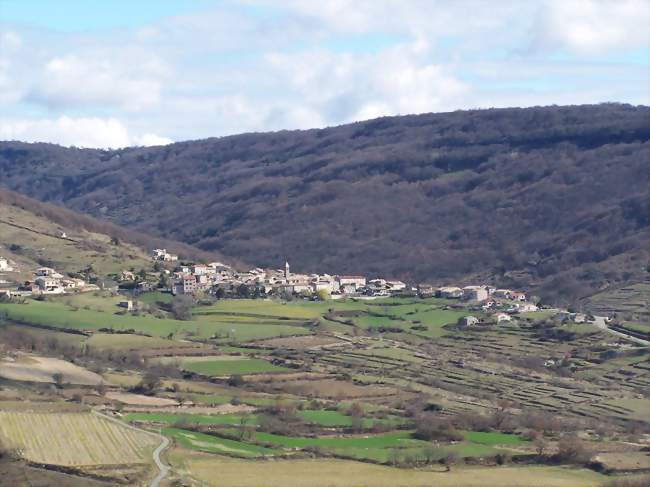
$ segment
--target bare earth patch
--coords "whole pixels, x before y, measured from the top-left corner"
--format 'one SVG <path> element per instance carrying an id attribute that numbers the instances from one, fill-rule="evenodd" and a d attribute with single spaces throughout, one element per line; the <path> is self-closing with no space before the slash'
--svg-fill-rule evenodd
<path id="1" fill-rule="evenodd" d="M 267 348 L 279 348 L 300 350 L 311 349 L 317 349 L 327 347 L 331 347 L 347 345 L 347 342 L 342 341 L 332 337 L 311 335 L 305 336 L 297 336 L 293 337 L 277 338 L 256 342 L 255 345 Z"/>
<path id="2" fill-rule="evenodd" d="M 158 406 L 173 406 L 178 405 L 177 401 L 167 398 L 163 398 L 130 393 L 123 392 L 109 391 L 105 395 L 108 399 L 115 400 L 128 405 Z"/>
<path id="3" fill-rule="evenodd" d="M 648 470 L 650 469 L 650 453 L 638 451 L 639 452 L 631 452 L 623 452 L 599 453 L 595 459 L 600 462 L 609 470 L 621 471 Z"/>
<path id="4" fill-rule="evenodd" d="M 0 361 L 0 377 L 11 380 L 22 381 L 54 383 L 53 375 L 58 373 L 62 374 L 64 383 L 84 385 L 97 385 L 104 382 L 103 378 L 99 375 L 66 361 L 58 359 L 20 354 L 13 359 L 6 358 Z"/>
<path id="5" fill-rule="evenodd" d="M 200 406 L 192 407 L 158 407 L 154 409 L 142 406 L 128 406 L 125 408 L 125 412 L 147 412 L 151 411 L 160 412 L 167 412 L 177 414 L 206 414 L 210 415 L 229 414 L 242 414 L 254 412 L 258 408 L 244 404 L 238 405 L 224 404 L 219 406 L 209 407 Z"/>

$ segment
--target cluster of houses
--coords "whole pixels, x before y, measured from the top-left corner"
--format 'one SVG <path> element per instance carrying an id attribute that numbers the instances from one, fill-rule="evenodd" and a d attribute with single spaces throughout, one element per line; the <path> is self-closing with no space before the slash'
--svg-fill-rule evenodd
<path id="1" fill-rule="evenodd" d="M 291 273 L 289 262 L 285 263 L 284 269 L 269 269 L 255 268 L 242 272 L 220 262 L 214 262 L 209 264 L 182 265 L 176 268 L 172 275 L 172 293 L 194 295 L 200 292 L 222 296 L 249 295 L 272 295 L 287 296 L 291 295 L 308 296 L 327 296 L 335 299 L 344 296 L 388 296 L 408 290 L 406 284 L 401 281 L 380 279 L 367 280 L 365 276 L 351 275 L 308 274 Z"/>
<path id="2" fill-rule="evenodd" d="M 291 296 L 314 297 L 336 299 L 344 297 L 370 298 L 390 296 L 405 296 L 436 297 L 463 300 L 475 305 L 476 309 L 492 314 L 498 322 L 510 321 L 512 314 L 539 310 L 536 305 L 528 301 L 525 293 L 508 289 L 501 289 L 486 285 L 477 285 L 461 287 L 435 287 L 424 283 L 412 288 L 402 281 L 379 278 L 369 279 L 364 276 L 354 275 L 306 274 L 292 273 L 288 261 L 282 269 L 268 269 L 256 268 L 241 272 L 223 263 L 215 262 L 208 264 L 182 265 L 177 267 L 171 275 L 171 290 L 174 295 L 195 295 L 202 293 L 215 295 L 220 297 L 263 296 L 275 295 L 284 297 Z M 470 326 L 479 322 L 478 318 L 468 316 L 464 325 Z M 154 260 L 160 260 L 158 252 L 153 254 Z"/>
<path id="3" fill-rule="evenodd" d="M 528 301 L 525 293 L 508 289 L 501 289 L 487 285 L 472 285 L 461 288 L 448 286 L 442 287 L 435 287 L 430 285 L 422 284 L 418 286 L 418 296 L 423 297 L 437 297 L 447 299 L 456 299 L 466 301 L 474 305 L 475 309 L 483 311 L 493 316 L 497 323 L 508 322 L 512 320 L 512 314 L 535 311 L 539 309 L 537 305 Z M 469 327 L 481 324 L 481 320 L 475 316 L 469 315 L 458 319 L 458 325 L 462 327 Z"/>
<path id="4" fill-rule="evenodd" d="M 17 289 L 10 289 L 8 288 L 0 290 L 0 293 L 9 296 L 48 295 L 59 295 L 68 292 L 75 292 L 86 288 L 87 284 L 83 279 L 67 277 L 50 267 L 41 267 L 35 271 L 33 279 L 22 283 Z M 14 270 L 12 266 L 9 266 L 6 259 L 0 257 L 0 271 L 11 272 Z"/>
<path id="5" fill-rule="evenodd" d="M 509 313 L 537 311 L 539 306 L 527 301 L 527 297 L 525 293 L 508 289 L 501 289 L 487 285 L 476 285 L 466 286 L 462 288 L 458 287 L 435 287 L 430 285 L 422 284 L 418 286 L 418 295 L 421 297 L 436 297 L 448 299 L 456 299 L 475 302 L 479 304 L 484 311 L 504 310 Z"/>
<path id="6" fill-rule="evenodd" d="M 495 315 L 498 322 L 511 320 L 511 313 L 534 311 L 538 309 L 536 305 L 527 301 L 526 293 L 507 289 L 500 289 L 486 285 L 479 285 L 460 287 L 435 287 L 424 283 L 414 288 L 401 281 L 381 278 L 370 279 L 360 275 L 303 274 L 292 272 L 288 261 L 282 269 L 269 269 L 255 268 L 245 271 L 239 271 L 221 262 L 180 264 L 171 271 L 169 266 L 159 271 L 160 283 L 153 284 L 147 280 L 148 275 L 125 270 L 115 277 L 122 287 L 131 282 L 134 286 L 125 288 L 146 292 L 164 284 L 175 295 L 198 295 L 203 294 L 223 297 L 278 296 L 282 297 L 297 296 L 306 298 L 335 299 L 346 297 L 371 298 L 391 296 L 404 296 L 437 297 L 471 302 L 477 309 Z M 17 295 L 54 295 L 102 288 L 78 278 L 68 277 L 49 267 L 42 267 L 36 270 L 33 280 L 24 283 L 13 291 L 3 291 Z M 154 249 L 151 255 L 153 262 L 175 263 L 179 258 L 165 249 Z M 7 259 L 0 257 L 0 272 L 12 272 L 12 267 Z M 478 321 L 475 317 L 467 316 L 465 325 L 470 326 Z"/>
<path id="7" fill-rule="evenodd" d="M 36 270 L 33 281 L 25 282 L 19 289 L 24 291 L 28 291 L 32 294 L 63 294 L 72 291 L 78 291 L 85 288 L 87 284 L 83 279 L 67 277 L 53 269 L 48 267 L 42 267 Z"/>

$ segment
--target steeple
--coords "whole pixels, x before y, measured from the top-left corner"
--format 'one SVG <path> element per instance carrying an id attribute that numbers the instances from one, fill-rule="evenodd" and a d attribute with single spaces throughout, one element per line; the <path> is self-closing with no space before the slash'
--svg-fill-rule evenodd
<path id="1" fill-rule="evenodd" d="M 285 278 L 288 279 L 290 274 L 290 266 L 288 262 L 289 261 L 285 261 Z"/>

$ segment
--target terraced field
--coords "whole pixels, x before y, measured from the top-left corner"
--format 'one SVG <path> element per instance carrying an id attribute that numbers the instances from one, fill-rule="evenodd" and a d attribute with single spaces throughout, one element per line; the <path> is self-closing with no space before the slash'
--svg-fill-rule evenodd
<path id="1" fill-rule="evenodd" d="M 38 463 L 67 466 L 93 466 L 149 463 L 151 452 L 160 441 L 154 436 L 128 428 L 88 413 L 27 413 L 12 411 L 0 411 L 0 434 L 10 446 L 19 450 L 24 458 Z"/>

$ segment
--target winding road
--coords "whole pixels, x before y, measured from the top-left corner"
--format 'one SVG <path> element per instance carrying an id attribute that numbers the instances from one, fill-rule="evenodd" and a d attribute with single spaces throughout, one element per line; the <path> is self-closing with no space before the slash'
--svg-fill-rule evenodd
<path id="1" fill-rule="evenodd" d="M 617 336 L 631 341 L 644 346 L 650 346 L 650 341 L 644 340 L 612 329 L 607 326 L 607 318 L 602 316 L 594 316 L 594 320 L 592 324 L 612 334 Z"/>
<path id="2" fill-rule="evenodd" d="M 160 472 L 150 483 L 150 487 L 159 487 L 161 482 L 168 474 L 171 469 L 172 468 L 161 461 L 160 454 L 169 446 L 170 442 L 168 438 L 160 434 L 138 428 L 119 420 L 116 418 L 106 415 L 95 410 L 92 410 L 92 413 L 98 416 L 130 429 L 150 435 L 159 438 L 161 441 L 160 445 L 153 451 L 153 459 Z"/>

